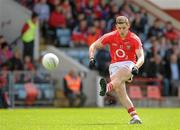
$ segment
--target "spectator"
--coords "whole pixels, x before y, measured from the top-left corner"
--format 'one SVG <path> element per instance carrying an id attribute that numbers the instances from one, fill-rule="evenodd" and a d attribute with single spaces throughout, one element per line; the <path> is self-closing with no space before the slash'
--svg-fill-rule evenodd
<path id="1" fill-rule="evenodd" d="M 135 30 L 135 33 L 139 34 L 143 34 L 144 32 L 144 25 L 141 23 L 143 22 L 141 18 L 141 14 L 140 13 L 136 13 L 135 16 L 135 18 L 132 22 L 131 27 L 134 32 Z"/>
<path id="2" fill-rule="evenodd" d="M 61 28 L 66 24 L 66 20 L 64 15 L 63 12 L 62 7 L 58 6 L 56 6 L 56 8 L 51 14 L 49 20 L 49 24 L 50 28 L 52 28 L 56 30 L 57 28 Z"/>
<path id="3" fill-rule="evenodd" d="M 7 108 L 9 104 L 6 91 L 7 91 L 7 82 L 8 84 L 7 77 L 8 73 L 5 71 L 4 71 L 0 73 L 0 108 Z"/>
<path id="4" fill-rule="evenodd" d="M 109 16 L 109 12 L 110 8 L 109 5 L 108 7 L 109 1 L 105 0 L 100 0 L 99 6 L 98 6 L 97 10 L 98 10 L 100 14 L 100 18 L 104 20 L 107 20 Z"/>
<path id="5" fill-rule="evenodd" d="M 43 24 L 47 22 L 49 18 L 50 12 L 49 5 L 48 7 L 47 0 L 40 0 L 40 2 L 35 4 L 34 8 L 34 12 L 37 13 L 41 24 Z"/>
<path id="6" fill-rule="evenodd" d="M 146 29 L 145 31 L 147 24 L 148 26 L 148 22 L 149 20 L 147 11 L 143 8 L 140 8 L 141 20 L 144 27 L 144 31 L 146 32 Z"/>
<path id="7" fill-rule="evenodd" d="M 49 30 L 51 33 L 52 34 L 50 34 L 53 41 L 53 42 L 57 41 L 57 29 L 60 29 L 64 27 L 65 26 L 66 28 L 66 19 L 63 13 L 62 7 L 58 6 L 56 6 L 54 11 L 52 13 L 51 11 L 50 17 L 48 22 Z"/>
<path id="8" fill-rule="evenodd" d="M 148 66 L 145 66 L 144 70 L 146 73 L 148 78 L 156 78 L 160 80 L 161 81 L 162 81 L 163 86 L 162 91 L 163 89 L 163 95 L 165 96 L 169 96 L 169 81 L 166 77 L 165 64 L 162 59 L 160 55 L 156 54 L 149 60 L 148 64 L 145 64 Z M 154 83 L 152 84 L 157 84 L 155 83 Z M 150 66 L 152 67 L 149 67 Z"/>
<path id="9" fill-rule="evenodd" d="M 50 7 L 50 12 L 54 11 L 57 5 L 58 6 L 60 4 L 60 0 L 48 0 L 48 4 Z"/>
<path id="10" fill-rule="evenodd" d="M 131 25 L 132 30 L 136 32 L 137 34 L 142 33 L 144 33 L 144 30 L 142 25 L 141 14 L 140 13 L 136 13 L 135 18 L 132 22 Z"/>
<path id="11" fill-rule="evenodd" d="M 11 59 L 9 59 L 8 63 L 8 67 L 10 71 L 23 70 L 23 64 L 21 58 L 21 56 L 19 50 L 15 50 L 15 51 Z"/>
<path id="12" fill-rule="evenodd" d="M 170 45 L 166 38 L 164 36 L 160 36 L 162 37 L 159 37 L 158 42 L 159 40 L 159 48 L 161 49 L 159 49 L 161 57 L 164 58 L 167 50 L 169 47 L 170 49 Z"/>
<path id="13" fill-rule="evenodd" d="M 87 30 L 88 26 L 87 25 L 87 21 L 86 20 L 82 20 L 81 22 L 80 20 L 80 25 L 75 27 L 75 29 L 73 31 L 72 37 L 72 41 L 75 47 L 76 46 L 87 46 Z"/>
<path id="14" fill-rule="evenodd" d="M 171 61 L 167 62 L 167 68 L 166 66 L 167 72 L 167 76 L 170 81 L 171 90 L 171 94 L 174 96 L 178 94 L 177 93 L 178 87 L 180 87 L 180 59 L 177 58 L 179 57 L 175 54 L 173 54 L 170 56 L 170 60 Z"/>
<path id="15" fill-rule="evenodd" d="M 82 21 L 86 19 L 86 17 L 84 13 L 79 13 L 77 16 L 77 17 L 74 22 L 74 25 L 75 27 L 80 25 L 80 21 Z M 72 29 L 74 28 L 73 26 Z M 88 24 L 89 24 L 89 23 L 88 22 Z"/>
<path id="16" fill-rule="evenodd" d="M 64 0 L 62 4 L 59 5 L 62 7 L 63 13 L 66 18 L 67 20 L 68 18 L 68 21 L 72 19 L 72 11 L 69 0 Z"/>
<path id="17" fill-rule="evenodd" d="M 25 56 L 29 56 L 31 59 L 32 60 L 33 60 L 34 52 L 34 42 L 36 35 L 36 31 L 37 25 L 38 15 L 35 13 L 33 13 L 30 20 L 27 20 L 29 21 L 25 23 L 22 29 L 22 34 L 21 32 L 22 40 L 24 45 L 23 52 L 23 58 L 25 58 Z"/>
<path id="18" fill-rule="evenodd" d="M 113 17 L 117 14 L 119 14 L 119 9 L 117 4 L 113 3 L 111 6 L 109 13 L 111 14 L 109 14 L 110 18 L 115 18 Z"/>
<path id="19" fill-rule="evenodd" d="M 180 56 L 180 50 L 179 52 L 180 48 L 180 47 L 178 43 L 179 42 L 172 42 L 170 47 L 167 49 L 165 57 L 166 62 L 169 62 L 170 60 L 170 58 L 172 54 L 177 54 L 175 55 Z"/>
<path id="20" fill-rule="evenodd" d="M 147 50 L 146 55 L 146 56 L 145 60 L 148 61 L 153 57 L 158 54 L 160 53 L 159 46 L 159 44 L 157 38 L 153 38 L 151 41 L 151 46 L 149 50 Z"/>
<path id="21" fill-rule="evenodd" d="M 24 61 L 24 70 L 29 71 L 33 71 L 35 68 L 29 56 L 25 56 Z"/>
<path id="22" fill-rule="evenodd" d="M 149 30 L 147 36 L 148 34 L 148 38 L 152 37 L 153 36 L 160 36 L 158 37 L 163 36 L 164 32 L 163 27 L 162 29 L 161 21 L 158 19 L 156 19 L 153 24 L 154 25 L 150 26 Z"/>
<path id="23" fill-rule="evenodd" d="M 100 23 L 99 28 L 100 26 L 99 30 L 101 33 L 102 36 L 104 34 L 107 33 L 106 25 L 107 27 L 107 25 L 105 20 L 100 20 Z"/>
<path id="24" fill-rule="evenodd" d="M 89 26 L 89 32 L 87 36 L 87 43 L 89 47 L 94 41 L 95 41 L 99 38 L 100 34 L 96 33 L 97 31 L 96 32 L 97 28 L 95 26 L 91 26 L 90 28 Z"/>
<path id="25" fill-rule="evenodd" d="M 119 14 L 115 14 L 114 17 L 110 18 L 107 22 L 107 32 L 114 30 L 115 20 L 115 19 L 118 15 Z"/>
<path id="26" fill-rule="evenodd" d="M 72 12 L 75 17 L 80 13 L 83 13 L 85 8 L 85 4 L 84 1 L 80 0 L 75 0 L 72 2 L 73 8 L 76 10 Z"/>
<path id="27" fill-rule="evenodd" d="M 48 27 L 48 21 L 50 13 L 50 8 L 48 4 L 47 5 L 47 0 L 40 0 L 39 2 L 35 4 L 33 11 L 34 9 L 34 13 L 35 11 L 38 15 L 38 16 L 40 23 L 40 27 L 42 32 L 42 36 L 45 37 L 46 37 L 46 31 Z"/>
<path id="28" fill-rule="evenodd" d="M 165 26 L 166 27 L 165 34 L 166 38 L 172 42 L 178 39 L 178 36 L 173 27 L 172 23 L 169 21 L 168 21 Z"/>
<path id="29" fill-rule="evenodd" d="M 35 67 L 31 60 L 32 59 L 28 56 L 25 56 L 24 61 L 24 71 L 26 72 L 19 76 L 21 77 L 17 80 L 21 80 L 17 82 L 25 82 L 23 83 L 30 82 L 32 79 L 32 74 L 36 73 L 35 72 Z"/>
<path id="30" fill-rule="evenodd" d="M 12 52 L 9 48 L 8 43 L 4 42 L 5 43 L 2 43 L 0 50 L 0 65 L 7 64 L 8 60 L 12 57 Z"/>
<path id="31" fill-rule="evenodd" d="M 81 77 L 79 77 L 73 69 L 69 71 L 67 75 L 65 75 L 64 80 L 64 90 L 65 94 L 69 100 L 70 104 L 70 106 L 83 106 L 85 102 L 86 97 L 85 96 L 83 93 L 82 89 L 83 89 Z M 80 101 L 78 104 L 77 101 L 78 101 L 80 100 Z"/>
<path id="32" fill-rule="evenodd" d="M 0 36 L 0 49 L 2 44 L 2 43 L 6 42 L 5 38 L 1 35 Z"/>
<path id="33" fill-rule="evenodd" d="M 121 15 L 128 17 L 129 21 L 132 22 L 134 18 L 134 9 L 132 5 L 131 6 L 130 1 L 126 0 L 126 2 L 125 0 L 122 6 L 120 12 L 121 10 Z"/>
<path id="34" fill-rule="evenodd" d="M 136 12 L 138 13 L 135 13 L 135 17 L 133 21 L 132 22 L 131 27 L 134 32 L 140 36 L 143 41 L 146 39 L 145 28 L 146 30 L 146 22 L 144 18 L 143 20 L 144 16 L 143 18 L 140 12 Z"/>
<path id="35" fill-rule="evenodd" d="M 103 24 L 99 22 L 101 21 L 98 19 L 94 19 L 93 24 L 91 24 L 95 26 L 97 35 L 102 35 L 102 31 L 101 28 L 102 30 L 101 26 L 104 26 L 100 24 Z M 103 29 L 104 31 L 104 28 Z"/>
<path id="36" fill-rule="evenodd" d="M 96 6 L 94 1 L 92 0 L 88 0 L 90 1 L 87 1 L 85 6 L 84 11 L 87 16 L 91 14 L 93 12 L 94 12 Z"/>

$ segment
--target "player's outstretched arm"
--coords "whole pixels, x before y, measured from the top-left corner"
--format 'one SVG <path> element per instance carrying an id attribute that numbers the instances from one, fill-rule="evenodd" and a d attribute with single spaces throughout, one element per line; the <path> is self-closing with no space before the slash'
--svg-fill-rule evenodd
<path id="1" fill-rule="evenodd" d="M 144 61 L 144 52 L 142 46 L 140 46 L 140 48 L 136 50 L 136 54 L 138 59 L 135 66 L 132 68 L 132 72 L 130 72 L 134 75 L 138 75 L 139 71 L 139 68 L 143 65 Z"/>
<path id="2" fill-rule="evenodd" d="M 103 38 L 102 37 L 97 40 L 92 44 L 91 45 L 89 48 L 89 56 L 90 60 L 92 58 L 94 58 L 94 56 L 96 49 L 104 47 L 103 46 L 101 42 Z"/>
<path id="3" fill-rule="evenodd" d="M 91 45 L 89 48 L 89 57 L 90 63 L 89 61 L 89 66 L 92 70 L 95 66 L 95 62 L 94 55 L 97 49 L 98 48 L 102 48 L 103 46 L 101 42 L 102 41 L 102 37 L 97 40 L 92 44 Z"/>

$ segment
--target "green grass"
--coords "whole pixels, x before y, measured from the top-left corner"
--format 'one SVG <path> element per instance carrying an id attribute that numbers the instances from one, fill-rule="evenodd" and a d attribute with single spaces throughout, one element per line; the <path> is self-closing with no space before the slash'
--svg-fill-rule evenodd
<path id="1" fill-rule="evenodd" d="M 137 109 L 138 112 L 143 121 L 143 125 L 128 125 L 127 123 L 130 119 L 130 118 L 125 109 L 113 108 L 94 108 L 66 109 L 60 108 L 58 109 L 16 109 L 0 110 L 0 130 L 180 130 L 180 109 L 176 108 L 168 109 L 159 108 L 161 109 L 155 109 L 151 108 L 147 109 Z"/>

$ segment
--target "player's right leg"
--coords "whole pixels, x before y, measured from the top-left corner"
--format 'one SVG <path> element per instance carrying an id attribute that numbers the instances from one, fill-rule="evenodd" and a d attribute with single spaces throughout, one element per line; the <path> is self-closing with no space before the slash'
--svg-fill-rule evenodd
<path id="1" fill-rule="evenodd" d="M 126 87 L 125 82 L 132 76 L 131 71 L 130 69 L 122 67 L 118 71 L 115 75 L 111 76 L 111 81 L 110 83 L 112 84 L 113 88 L 117 94 L 119 99 L 119 100 L 124 107 L 125 107 L 132 118 L 132 120 L 128 123 L 131 124 L 141 124 L 142 122 L 137 114 L 137 113 L 134 107 L 132 102 L 129 97 L 126 91 Z"/>
<path id="2" fill-rule="evenodd" d="M 132 102 L 127 94 L 126 89 L 125 82 L 122 83 L 116 87 L 114 89 L 118 96 L 119 100 L 123 106 L 124 107 L 126 108 L 129 114 L 132 118 L 132 120 L 130 120 L 129 124 L 142 124 L 142 122 L 137 113 L 134 107 Z"/>

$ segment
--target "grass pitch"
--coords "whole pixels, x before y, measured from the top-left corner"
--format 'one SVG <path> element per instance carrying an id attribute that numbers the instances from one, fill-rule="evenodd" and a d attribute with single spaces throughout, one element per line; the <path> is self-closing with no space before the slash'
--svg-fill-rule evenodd
<path id="1" fill-rule="evenodd" d="M 142 119 L 143 123 L 142 125 L 128 125 L 127 122 L 131 119 L 127 113 L 125 109 L 115 108 L 89 108 L 69 109 L 60 108 L 58 109 L 16 109 L 0 110 L 0 130 L 180 130 L 180 109 L 176 108 L 168 109 L 159 108 L 161 109 L 152 109 L 148 108 L 138 109 L 137 110 L 139 114 Z"/>

